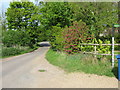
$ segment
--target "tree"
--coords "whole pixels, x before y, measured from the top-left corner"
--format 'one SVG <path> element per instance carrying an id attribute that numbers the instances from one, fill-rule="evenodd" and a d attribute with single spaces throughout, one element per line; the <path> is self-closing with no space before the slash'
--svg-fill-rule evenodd
<path id="1" fill-rule="evenodd" d="M 6 18 L 8 22 L 7 25 L 8 25 L 8 29 L 11 30 L 21 31 L 29 35 L 31 38 L 30 37 L 31 43 L 30 41 L 29 46 L 31 46 L 31 47 L 35 44 L 37 40 L 36 40 L 38 36 L 39 31 L 38 28 L 39 20 L 38 22 L 36 15 L 37 17 L 37 13 L 36 10 L 37 12 L 37 7 L 31 2 L 26 2 L 23 1 L 19 2 L 12 2 L 11 1 L 10 6 L 7 10 L 6 14 L 7 18 Z"/>
<path id="2" fill-rule="evenodd" d="M 71 3 L 74 10 L 74 20 L 77 20 L 78 21 L 82 19 L 82 21 L 84 21 L 89 27 L 91 32 L 92 32 L 98 36 L 104 29 L 109 27 L 110 28 L 111 28 L 113 23 L 117 23 L 117 18 L 118 20 L 117 16 L 118 8 L 117 3 L 109 2 L 78 2 L 80 3 L 76 2 L 78 3 Z"/>
<path id="3" fill-rule="evenodd" d="M 71 20 L 73 16 L 72 13 L 73 15 L 70 4 L 66 2 L 45 2 L 47 3 L 42 3 L 43 6 L 40 11 L 41 11 L 42 15 L 41 13 L 41 24 L 45 25 L 48 29 L 49 28 L 53 26 L 58 26 L 63 27 L 67 25 L 69 25 L 67 26 L 71 25 Z"/>
<path id="4" fill-rule="evenodd" d="M 49 37 L 52 33 L 52 26 L 63 27 L 67 26 L 65 25 L 70 26 L 72 22 L 73 12 L 71 8 L 71 5 L 69 3 L 65 2 L 41 2 L 40 7 L 40 12 L 41 14 L 39 20 L 40 18 L 40 22 L 41 24 L 44 28 L 44 34 L 45 32 L 44 36 L 49 38 Z"/>

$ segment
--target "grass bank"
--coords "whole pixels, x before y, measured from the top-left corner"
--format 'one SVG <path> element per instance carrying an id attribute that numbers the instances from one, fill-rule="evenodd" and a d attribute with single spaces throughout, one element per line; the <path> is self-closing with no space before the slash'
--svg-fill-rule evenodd
<path id="1" fill-rule="evenodd" d="M 38 47 L 37 46 L 33 48 L 25 47 L 2 47 L 2 49 L 0 51 L 1 55 L 0 58 L 5 58 L 13 56 L 20 55 L 26 53 L 31 52 L 37 49 Z"/>
<path id="2" fill-rule="evenodd" d="M 109 59 L 103 57 L 103 61 L 102 59 L 100 60 L 96 58 L 95 58 L 91 55 L 80 54 L 70 55 L 65 54 L 65 53 L 53 51 L 51 48 L 47 53 L 46 55 L 46 59 L 52 64 L 56 66 L 58 66 L 63 69 L 67 72 L 69 73 L 70 72 L 83 72 L 92 74 L 103 75 L 111 77 L 114 77 L 116 75 L 117 78 L 117 61 L 115 62 L 115 66 L 116 65 L 114 69 L 111 68 L 111 64 L 110 60 L 107 60 Z"/>

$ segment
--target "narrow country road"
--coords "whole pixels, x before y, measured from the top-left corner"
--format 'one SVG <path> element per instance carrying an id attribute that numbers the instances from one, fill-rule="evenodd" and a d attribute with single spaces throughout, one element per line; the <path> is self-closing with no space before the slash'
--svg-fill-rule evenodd
<path id="1" fill-rule="evenodd" d="M 45 53 L 48 51 L 49 47 L 40 47 L 39 49 L 33 52 L 21 55 L 8 58 L 2 60 L 2 87 L 5 88 L 118 88 L 118 83 L 117 79 L 113 77 L 111 79 L 110 77 L 94 75 L 81 73 L 74 73 L 68 74 L 64 72 L 64 71 L 57 67 L 50 64 L 45 58 Z M 45 72 L 39 72 L 39 70 L 45 70 Z"/>
<path id="2" fill-rule="evenodd" d="M 40 64 L 40 59 L 43 54 L 48 50 L 48 47 L 44 48 L 43 46 L 43 48 L 39 48 L 39 49 L 33 52 L 22 55 L 9 58 L 3 60 L 2 65 L 2 80 L 3 88 L 19 87 L 32 87 L 33 85 L 33 81 L 34 83 L 35 78 L 36 77 L 32 76 L 31 70 L 36 67 L 36 66 Z"/>

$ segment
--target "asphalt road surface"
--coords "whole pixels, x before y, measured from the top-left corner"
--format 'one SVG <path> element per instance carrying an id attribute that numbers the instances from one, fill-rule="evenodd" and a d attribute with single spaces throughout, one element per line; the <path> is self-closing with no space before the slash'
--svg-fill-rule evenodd
<path id="1" fill-rule="evenodd" d="M 110 78 L 112 77 L 101 76 L 89 74 L 81 73 L 74 73 L 68 74 L 64 72 L 64 71 L 57 67 L 52 65 L 45 59 L 45 55 L 46 53 L 49 49 L 49 45 L 45 44 L 46 47 L 40 47 L 39 49 L 33 52 L 21 55 L 8 58 L 2 60 L 2 88 L 117 88 L 118 86 L 118 82 L 116 78 L 114 77 Z M 39 70 L 45 70 L 45 72 L 39 72 Z M 44 46 L 43 44 L 45 43 L 42 43 L 43 46 Z"/>
<path id="2" fill-rule="evenodd" d="M 31 72 L 29 72 L 37 66 L 40 65 L 40 59 L 43 54 L 49 49 L 49 44 L 48 42 L 44 42 L 40 44 L 43 46 L 44 46 L 46 47 L 42 47 L 37 50 L 33 52 L 17 56 L 15 56 L 8 58 L 2 60 L 2 87 L 5 88 L 23 88 L 28 87 L 26 88 L 33 87 L 34 87 L 34 83 L 33 85 L 35 78 Z"/>

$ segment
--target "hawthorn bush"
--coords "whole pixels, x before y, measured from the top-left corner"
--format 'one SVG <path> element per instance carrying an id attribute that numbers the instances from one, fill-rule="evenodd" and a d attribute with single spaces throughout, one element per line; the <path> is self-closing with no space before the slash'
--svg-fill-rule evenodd
<path id="1" fill-rule="evenodd" d="M 76 52 L 82 51 L 82 49 L 80 43 L 87 43 L 91 42 L 91 41 L 94 37 L 95 36 L 91 33 L 90 33 L 89 29 L 83 21 L 78 21 L 80 22 L 73 22 L 73 25 L 65 28 L 63 31 L 64 45 L 64 51 L 68 53 L 69 54 L 78 53 Z"/>

